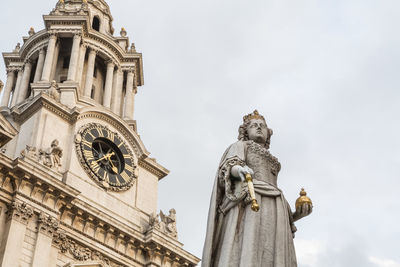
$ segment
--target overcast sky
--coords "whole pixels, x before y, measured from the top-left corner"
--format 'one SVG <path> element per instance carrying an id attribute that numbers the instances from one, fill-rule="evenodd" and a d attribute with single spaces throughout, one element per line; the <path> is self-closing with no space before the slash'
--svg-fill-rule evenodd
<path id="1" fill-rule="evenodd" d="M 293 207 L 301 187 L 305 187 L 314 204 L 314 214 L 297 222 L 296 245 L 299 267 L 400 267 L 399 243 L 400 137 L 400 34 L 400 2 L 396 0 L 307 0 L 299 1 L 277 0 L 168 0 L 108 0 L 114 19 L 116 34 L 124 26 L 139 52 L 143 52 L 145 83 L 137 92 L 135 114 L 139 132 L 147 148 L 158 161 L 172 172 L 159 183 L 159 208 L 167 211 L 173 207 L 177 212 L 179 238 L 187 250 L 200 257 L 204 240 L 209 201 L 214 178 L 221 155 L 230 144 L 236 141 L 242 117 L 256 108 L 266 117 L 268 125 L 275 131 L 271 141 L 271 153 L 278 157 L 282 165 L 278 183 Z M 1 51 L 11 51 L 32 26 L 37 30 L 43 29 L 42 14 L 48 14 L 56 2 L 45 0 L 3 1 L 0 19 Z M 5 81 L 5 70 L 3 61 L 0 66 L 1 79 Z"/>

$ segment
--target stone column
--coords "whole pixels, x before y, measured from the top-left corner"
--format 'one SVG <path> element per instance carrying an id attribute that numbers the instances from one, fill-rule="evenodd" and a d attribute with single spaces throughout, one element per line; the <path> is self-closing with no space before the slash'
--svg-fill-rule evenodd
<path id="1" fill-rule="evenodd" d="M 14 201 L 8 206 L 7 215 L 7 221 L 5 226 L 4 233 L 3 242 L 1 246 L 0 251 L 3 251 L 3 255 L 0 259 L 0 266 L 14 267 L 18 267 L 24 240 L 26 228 L 29 221 L 33 214 L 33 209 L 24 203 L 16 201 Z"/>
<path id="2" fill-rule="evenodd" d="M 32 267 L 40 267 L 49 266 L 50 260 L 50 256 L 49 254 L 51 250 L 53 235 L 58 228 L 58 221 L 54 218 L 42 212 L 39 216 L 38 221 L 38 234 L 35 246 L 33 257 Z"/>
<path id="3" fill-rule="evenodd" d="M 22 68 L 17 70 L 19 71 L 18 72 L 16 84 L 14 89 L 12 98 L 11 107 L 15 105 L 17 101 L 17 99 L 19 92 L 20 87 L 23 73 Z"/>
<path id="4" fill-rule="evenodd" d="M 50 78 L 50 82 L 54 80 L 55 80 L 55 76 L 57 68 L 59 52 L 60 50 L 60 43 L 57 43 L 55 49 L 53 59 L 52 68 Z"/>
<path id="5" fill-rule="evenodd" d="M 78 64 L 80 46 L 81 38 L 80 34 L 75 34 L 73 38 L 73 43 L 71 53 L 70 61 L 67 79 L 69 81 L 75 81 Z"/>
<path id="6" fill-rule="evenodd" d="M 32 64 L 30 60 L 29 60 L 25 63 L 23 75 L 16 103 L 19 103 L 23 101 L 26 97 L 29 85 L 30 78 L 31 74 Z"/>
<path id="7" fill-rule="evenodd" d="M 97 51 L 93 49 L 91 49 L 89 53 L 88 64 L 87 69 L 86 80 L 84 90 L 84 96 L 89 97 L 91 96 L 91 92 L 93 83 L 93 79 L 95 63 L 96 55 Z"/>
<path id="8" fill-rule="evenodd" d="M 111 104 L 112 91 L 113 81 L 113 77 L 114 69 L 115 65 L 114 64 L 111 60 L 107 62 L 107 69 L 105 86 L 104 93 L 103 102 L 103 106 L 110 108 Z"/>
<path id="9" fill-rule="evenodd" d="M 79 60 L 78 65 L 76 76 L 76 80 L 79 84 L 82 91 L 82 78 L 84 65 L 85 61 L 86 51 L 88 46 L 86 45 L 88 44 L 82 44 L 80 48 L 79 56 Z"/>
<path id="10" fill-rule="evenodd" d="M 55 34 L 51 34 L 49 38 L 45 61 L 44 60 L 44 65 L 42 75 L 42 81 L 49 81 L 50 79 L 51 72 L 53 63 L 55 49 L 56 45 L 57 37 Z"/>
<path id="11" fill-rule="evenodd" d="M 125 112 L 124 117 L 126 117 L 128 119 L 133 120 L 134 104 L 134 96 L 136 89 L 134 80 L 135 76 L 134 74 L 134 70 L 130 70 L 127 75 L 126 93 L 125 98 Z"/>
<path id="12" fill-rule="evenodd" d="M 116 81 L 114 91 L 114 96 L 112 100 L 111 108 L 114 113 L 118 115 L 122 115 L 120 114 L 121 108 L 121 99 L 123 83 L 123 76 L 124 74 L 122 70 L 120 69 L 118 69 L 116 73 Z"/>
<path id="13" fill-rule="evenodd" d="M 5 88 L 1 102 L 0 106 L 8 106 L 10 96 L 15 80 L 15 74 L 14 70 L 8 70 L 7 73 L 7 79 Z"/>
<path id="14" fill-rule="evenodd" d="M 45 56 L 45 52 L 44 49 L 41 49 L 39 52 L 39 56 L 38 58 L 37 65 L 33 82 L 36 82 L 40 81 L 44 65 Z"/>

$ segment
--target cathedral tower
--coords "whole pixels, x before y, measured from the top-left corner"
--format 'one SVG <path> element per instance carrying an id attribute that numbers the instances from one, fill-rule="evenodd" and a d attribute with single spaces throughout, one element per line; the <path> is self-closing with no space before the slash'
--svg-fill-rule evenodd
<path id="1" fill-rule="evenodd" d="M 31 28 L 22 45 L 18 44 L 12 52 L 3 53 L 7 74 L 0 110 L 0 266 L 6 267 L 31 266 L 35 267 L 78 266 L 82 267 L 131 266 L 195 266 L 200 260 L 184 249 L 177 237 L 175 210 L 171 209 L 169 214 L 157 213 L 157 194 L 158 182 L 168 174 L 168 170 L 151 158 L 137 132 L 134 116 L 134 100 L 137 88 L 143 85 L 142 56 L 129 41 L 126 30 L 122 27 L 118 37 L 114 35 L 113 20 L 109 7 L 104 0 L 60 0 L 50 14 L 43 17 L 45 28 L 37 32 Z"/>

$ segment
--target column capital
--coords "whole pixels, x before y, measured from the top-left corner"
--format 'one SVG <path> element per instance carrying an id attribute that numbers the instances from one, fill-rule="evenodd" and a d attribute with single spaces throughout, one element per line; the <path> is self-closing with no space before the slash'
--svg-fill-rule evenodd
<path id="1" fill-rule="evenodd" d="M 87 42 L 83 41 L 82 42 L 81 46 L 85 48 L 85 49 L 89 48 L 89 44 Z"/>
<path id="2" fill-rule="evenodd" d="M 76 40 L 74 39 L 79 40 L 82 38 L 82 33 L 80 31 L 77 31 L 73 32 L 73 39 Z"/>
<path id="3" fill-rule="evenodd" d="M 117 64 L 113 61 L 115 60 L 109 59 L 104 62 L 108 65 L 106 66 L 111 66 L 111 64 L 114 66 Z"/>
<path id="4" fill-rule="evenodd" d="M 6 213 L 7 214 L 7 218 L 8 220 L 13 219 L 19 221 L 24 224 L 27 224 L 29 220 L 33 215 L 33 208 L 26 204 L 26 203 L 14 200 L 8 205 L 8 209 Z"/>
<path id="5" fill-rule="evenodd" d="M 130 67 L 126 69 L 125 69 L 129 75 L 130 73 L 134 75 L 135 75 L 136 71 L 136 68 L 134 67 Z"/>
<path id="6" fill-rule="evenodd" d="M 43 47 L 42 46 L 39 50 L 39 54 L 45 54 L 45 48 Z"/>
<path id="7" fill-rule="evenodd" d="M 34 61 L 30 59 L 26 59 L 24 62 L 25 65 L 28 64 L 32 65 L 33 62 Z"/>
<path id="8" fill-rule="evenodd" d="M 50 30 L 49 32 L 48 30 L 49 38 L 53 39 L 56 39 L 58 36 L 58 32 L 54 31 L 55 30 Z"/>
<path id="9" fill-rule="evenodd" d="M 53 234 L 57 231 L 59 224 L 58 220 L 55 218 L 43 212 L 42 211 L 39 215 L 38 220 L 38 230 L 42 233 L 48 236 L 53 237 Z"/>
<path id="10" fill-rule="evenodd" d="M 23 66 L 17 66 L 19 67 L 15 67 L 15 71 L 18 73 L 23 72 Z"/>
<path id="11" fill-rule="evenodd" d="M 6 70 L 7 75 L 12 74 L 10 73 L 14 73 L 14 75 L 17 70 L 17 68 L 15 67 L 8 67 Z"/>
<path id="12" fill-rule="evenodd" d="M 96 54 L 100 51 L 98 50 L 100 49 L 96 48 L 89 46 L 90 52 L 88 53 L 91 53 L 94 54 L 92 53 Z"/>

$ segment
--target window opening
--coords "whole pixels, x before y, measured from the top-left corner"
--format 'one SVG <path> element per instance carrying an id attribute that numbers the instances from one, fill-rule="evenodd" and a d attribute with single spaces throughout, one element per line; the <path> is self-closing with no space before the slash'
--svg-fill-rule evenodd
<path id="1" fill-rule="evenodd" d="M 101 30 L 100 29 L 100 19 L 96 16 L 94 16 L 93 19 L 92 28 L 97 31 Z"/>
<path id="2" fill-rule="evenodd" d="M 70 58 L 70 56 L 66 56 L 65 58 L 64 56 L 63 65 L 63 69 L 65 69 L 69 68 Z"/>

